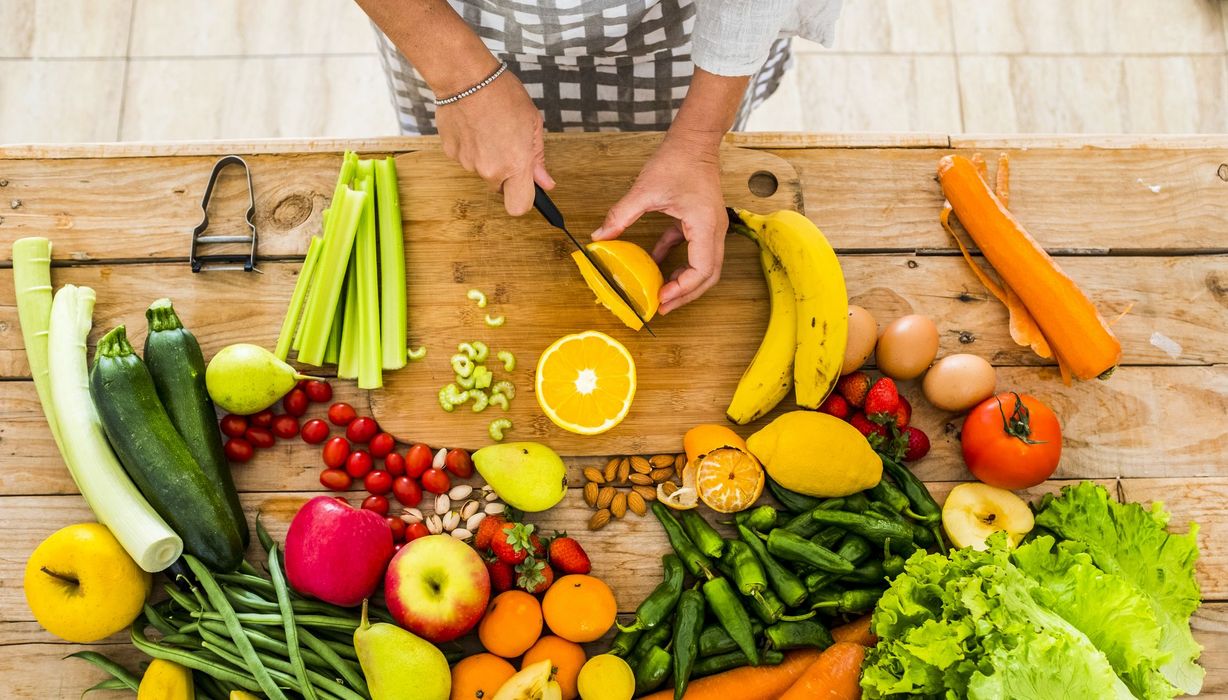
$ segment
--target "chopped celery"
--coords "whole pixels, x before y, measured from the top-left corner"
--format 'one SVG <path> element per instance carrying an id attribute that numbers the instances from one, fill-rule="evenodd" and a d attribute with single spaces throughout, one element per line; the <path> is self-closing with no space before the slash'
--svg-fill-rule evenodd
<path id="1" fill-rule="evenodd" d="M 505 317 L 502 315 L 494 317 L 487 313 L 485 317 L 485 322 L 488 326 L 495 327 L 501 327 L 505 322 Z"/>
<path id="2" fill-rule="evenodd" d="M 407 304 L 406 265 L 401 213 L 395 159 L 391 156 L 374 162 L 374 167 L 380 274 L 380 323 L 382 368 L 388 370 L 400 369 L 407 363 Z"/>
<path id="3" fill-rule="evenodd" d="M 478 389 L 486 389 L 490 387 L 493 379 L 493 373 L 483 365 L 477 365 L 474 370 L 473 375 L 475 379 L 475 384 Z"/>
<path id="4" fill-rule="evenodd" d="M 302 309 L 322 247 L 322 239 L 318 236 L 313 236 L 308 247 L 305 260 L 301 268 L 284 318 L 275 348 L 275 355 L 283 361 L 288 358 L 293 338 L 296 333 Z"/>
<path id="5" fill-rule="evenodd" d="M 355 244 L 358 297 L 357 309 L 359 317 L 358 368 L 358 386 L 362 389 L 374 389 L 382 387 L 382 364 L 380 330 L 380 315 L 377 228 L 375 205 L 375 184 L 373 163 L 369 160 L 360 160 L 357 167 L 355 181 L 360 191 L 368 195 L 363 205 L 363 210 Z"/>
<path id="6" fill-rule="evenodd" d="M 488 400 L 488 404 L 494 406 L 499 406 L 505 411 L 509 410 L 509 399 L 507 395 L 500 393 L 492 393 Z"/>
<path id="7" fill-rule="evenodd" d="M 465 354 L 459 353 L 450 358 L 451 367 L 456 375 L 463 377 L 467 377 L 471 376 L 474 370 L 474 363 L 472 359 Z"/>
<path id="8" fill-rule="evenodd" d="M 504 440 L 505 431 L 510 430 L 513 426 L 512 421 L 506 418 L 500 418 L 489 423 L 488 432 L 492 440 L 498 442 Z"/>
<path id="9" fill-rule="evenodd" d="M 318 263 L 312 292 L 308 300 L 303 319 L 303 331 L 298 358 L 303 364 L 318 366 L 322 363 L 345 280 L 345 274 L 358 230 L 367 194 L 343 187 L 341 200 L 333 200 L 334 211 L 329 220 L 331 230 L 326 232 L 322 251 Z"/>
<path id="10" fill-rule="evenodd" d="M 473 341 L 472 346 L 474 349 L 474 354 L 471 359 L 480 364 L 485 362 L 489 354 L 489 350 L 488 345 L 481 341 Z"/>
<path id="11" fill-rule="evenodd" d="M 337 364 L 337 376 L 343 379 L 356 379 L 358 375 L 360 332 L 360 315 L 357 307 L 359 299 L 356 267 L 353 254 L 346 277 L 345 293 L 343 304 L 342 322 L 339 340 L 339 350 Z"/>
<path id="12" fill-rule="evenodd" d="M 445 411 L 450 413 L 455 410 L 455 405 L 448 400 L 449 396 L 446 388 L 439 390 L 438 398 L 441 408 Z"/>
<path id="13" fill-rule="evenodd" d="M 471 408 L 473 412 L 480 412 L 486 410 L 489 400 L 489 396 L 485 391 L 476 390 L 468 392 L 470 397 L 474 402 Z"/>
<path id="14" fill-rule="evenodd" d="M 491 387 L 492 393 L 505 395 L 509 399 L 514 399 L 515 395 L 515 385 L 510 381 L 506 380 L 502 380 L 494 383 Z"/>
<path id="15" fill-rule="evenodd" d="M 477 355 L 477 350 L 472 343 L 467 342 L 463 342 L 457 345 L 458 353 L 462 353 L 471 360 L 475 359 Z"/>
<path id="16" fill-rule="evenodd" d="M 465 403 L 469 398 L 469 391 L 461 391 L 459 387 L 454 383 L 450 383 L 441 389 L 440 396 L 441 403 L 445 401 L 453 405 L 457 405 Z"/>
<path id="17" fill-rule="evenodd" d="M 472 375 L 468 376 L 457 375 L 455 375 L 456 382 L 461 388 L 468 389 L 474 389 L 476 385 L 476 377 Z"/>
<path id="18" fill-rule="evenodd" d="M 475 288 L 467 291 L 467 298 L 475 302 L 478 308 L 485 308 L 487 305 L 487 297 L 483 292 Z"/>
<path id="19" fill-rule="evenodd" d="M 499 351 L 496 355 L 497 359 L 501 360 L 504 364 L 505 371 L 510 372 L 514 371 L 515 367 L 515 357 L 510 351 Z"/>
<path id="20" fill-rule="evenodd" d="M 407 358 L 412 361 L 418 361 L 426 358 L 427 350 L 425 346 L 420 346 L 412 350 L 408 350 L 407 354 Z"/>

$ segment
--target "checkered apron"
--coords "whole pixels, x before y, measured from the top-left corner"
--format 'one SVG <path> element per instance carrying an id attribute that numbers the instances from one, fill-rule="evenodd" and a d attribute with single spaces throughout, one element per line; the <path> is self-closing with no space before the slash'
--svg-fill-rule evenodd
<path id="1" fill-rule="evenodd" d="M 453 8 L 480 36 L 488 48 L 516 74 L 543 115 L 545 130 L 626 131 L 667 129 L 681 105 L 694 70 L 691 55 L 691 33 L 695 19 L 695 0 L 448 0 Z M 421 76 L 376 27 L 382 63 L 386 72 L 403 134 L 436 134 L 434 94 Z M 733 129 L 742 129 L 752 110 L 773 94 L 790 62 L 789 41 L 781 38 L 772 45 L 768 59 L 751 81 L 737 115 Z"/>

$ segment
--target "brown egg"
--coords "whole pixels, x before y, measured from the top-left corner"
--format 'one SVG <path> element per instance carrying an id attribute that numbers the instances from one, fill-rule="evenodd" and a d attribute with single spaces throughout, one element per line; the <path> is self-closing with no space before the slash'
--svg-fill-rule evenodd
<path id="1" fill-rule="evenodd" d="M 922 386 L 925 397 L 935 407 L 943 411 L 960 412 L 968 410 L 994 394 L 996 386 L 996 372 L 991 364 L 979 356 L 968 354 L 955 354 L 943 358 L 933 365 L 926 374 Z"/>
<path id="2" fill-rule="evenodd" d="M 873 353 L 878 337 L 877 321 L 865 308 L 850 304 L 848 308 L 848 339 L 845 351 L 841 374 L 847 374 L 861 368 Z"/>
<path id="3" fill-rule="evenodd" d="M 886 375 L 897 380 L 908 380 L 918 377 L 926 370 L 936 357 L 939 341 L 937 329 L 933 321 L 922 315 L 913 314 L 899 318 L 887 326 L 878 340 L 876 355 L 877 367 Z"/>

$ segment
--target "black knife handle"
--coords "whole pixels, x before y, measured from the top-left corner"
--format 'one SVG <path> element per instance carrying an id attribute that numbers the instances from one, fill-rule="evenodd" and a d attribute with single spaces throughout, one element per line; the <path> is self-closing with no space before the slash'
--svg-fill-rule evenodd
<path id="1" fill-rule="evenodd" d="M 559 210 L 542 187 L 535 183 L 535 191 L 534 206 L 551 225 L 557 228 L 566 229 L 563 216 Z"/>

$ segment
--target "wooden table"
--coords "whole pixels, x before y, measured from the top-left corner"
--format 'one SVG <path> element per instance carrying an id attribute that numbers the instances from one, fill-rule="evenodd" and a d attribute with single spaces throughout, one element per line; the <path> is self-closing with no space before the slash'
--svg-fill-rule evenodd
<path id="1" fill-rule="evenodd" d="M 942 336 L 942 354 L 966 350 L 986 357 L 999 367 L 1000 384 L 1038 394 L 1054 405 L 1065 426 L 1065 453 L 1058 474 L 1036 492 L 1053 490 L 1072 479 L 1095 479 L 1110 485 L 1122 499 L 1166 502 L 1178 530 L 1194 519 L 1201 525 L 1199 576 L 1206 602 L 1194 620 L 1196 637 L 1205 645 L 1206 694 L 1228 696 L 1228 468 L 1228 147 L 1228 138 L 949 137 L 944 135 L 824 135 L 751 134 L 730 136 L 732 145 L 772 152 L 796 170 L 807 215 L 824 230 L 843 258 L 851 299 L 875 309 L 881 320 L 914 311 L 935 316 Z M 275 334 L 285 299 L 229 294 L 223 277 L 193 277 L 186 271 L 187 233 L 197 221 L 199 195 L 211 164 L 220 153 L 249 154 L 259 195 L 256 216 L 268 275 L 291 275 L 299 259 L 329 197 L 341 149 L 377 154 L 439 149 L 432 139 L 0 147 L 0 476 L 0 672 L 0 698 L 74 697 L 102 676 L 86 663 L 60 659 L 83 646 L 64 643 L 38 628 L 24 602 L 21 580 L 25 559 L 38 542 L 60 526 L 91 519 L 47 433 L 21 347 L 10 265 L 10 243 L 21 236 L 46 235 L 58 246 L 53 283 L 87 283 L 98 290 L 100 319 L 135 314 L 156 296 L 173 293 L 209 352 L 227 343 Z M 941 154 L 1009 151 L 1013 160 L 1012 209 L 1109 317 L 1134 304 L 1116 327 L 1124 345 L 1124 365 L 1111 380 L 1063 387 L 1055 371 L 1009 341 L 1004 310 L 977 283 L 936 221 L 942 199 L 933 174 Z M 562 506 L 535 520 L 545 527 L 571 530 L 589 547 L 596 571 L 615 587 L 622 610 L 630 610 L 654 582 L 664 541 L 654 521 L 630 518 L 593 535 L 583 528 L 588 512 L 574 490 Z M 302 500 L 318 492 L 316 451 L 289 440 L 234 471 L 250 516 L 262 509 L 279 535 Z M 936 442 L 932 455 L 916 467 L 939 494 L 967 475 L 958 456 L 958 421 L 923 408 L 915 418 Z M 140 655 L 119 635 L 93 647 L 134 666 Z M 614 143 L 630 136 L 556 136 L 551 143 Z M 370 396 L 337 382 L 338 398 L 368 407 Z M 574 468 L 596 461 L 571 459 Z"/>

